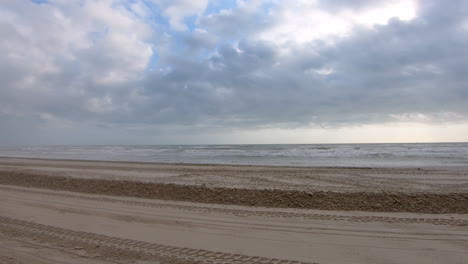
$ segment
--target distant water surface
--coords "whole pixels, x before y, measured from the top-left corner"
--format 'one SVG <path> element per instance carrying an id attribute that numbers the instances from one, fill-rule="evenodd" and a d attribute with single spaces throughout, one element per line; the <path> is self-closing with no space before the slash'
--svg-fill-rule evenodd
<path id="1" fill-rule="evenodd" d="M 11 147 L 0 147 L 0 157 L 24 157 L 58 159 L 74 159 L 124 161 L 183 163 L 245 164 L 250 165 L 306 166 L 320 166 L 393 167 L 402 166 L 407 167 L 430 166 L 468 166 L 468 143 L 416 143 L 406 144 L 302 144 L 260 145 L 166 145 L 112 146 L 33 146 Z"/>

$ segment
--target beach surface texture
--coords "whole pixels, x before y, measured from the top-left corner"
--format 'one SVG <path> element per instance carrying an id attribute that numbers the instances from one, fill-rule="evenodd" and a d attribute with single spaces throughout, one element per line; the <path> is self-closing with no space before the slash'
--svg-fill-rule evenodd
<path id="1" fill-rule="evenodd" d="M 0 263 L 30 263 L 34 264 L 63 263 L 251 263 L 468 263 L 468 167 L 376 168 L 248 166 L 235 165 L 183 164 L 0 158 Z"/>

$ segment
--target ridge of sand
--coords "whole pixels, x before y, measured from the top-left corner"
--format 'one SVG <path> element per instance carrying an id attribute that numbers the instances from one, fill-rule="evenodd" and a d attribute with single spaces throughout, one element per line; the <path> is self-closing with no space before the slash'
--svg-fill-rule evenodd
<path id="1" fill-rule="evenodd" d="M 203 186 L 198 186 L 122 181 L 95 179 L 83 179 L 12 172 L 0 172 L 0 184 L 79 192 L 84 193 L 168 200 L 221 204 L 241 205 L 267 207 L 300 208 L 328 210 L 372 211 L 383 212 L 445 213 L 468 213 L 468 193 L 453 193 L 445 194 L 423 193 L 388 193 L 354 192 L 312 192 L 281 190 L 221 188 L 211 188 Z"/>
<path id="2" fill-rule="evenodd" d="M 429 213 L 468 213 L 468 168 L 361 168 L 287 167 L 226 165 L 206 165 L 92 161 L 9 158 L 0 158 L 0 184 L 109 195 L 207 203 L 288 208 L 304 208 L 326 210 L 340 210 Z"/>

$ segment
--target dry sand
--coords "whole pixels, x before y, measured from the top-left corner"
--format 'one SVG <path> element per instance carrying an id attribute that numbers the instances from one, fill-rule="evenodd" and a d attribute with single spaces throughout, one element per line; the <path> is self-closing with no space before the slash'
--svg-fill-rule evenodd
<path id="1" fill-rule="evenodd" d="M 468 263 L 468 168 L 310 168 L 130 163 L 0 158 L 0 263 L 251 263 Z"/>

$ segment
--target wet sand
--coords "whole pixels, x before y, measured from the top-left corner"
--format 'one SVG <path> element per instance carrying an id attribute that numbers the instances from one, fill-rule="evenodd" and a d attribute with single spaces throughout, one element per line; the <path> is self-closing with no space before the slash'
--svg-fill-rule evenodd
<path id="1" fill-rule="evenodd" d="M 468 257 L 468 168 L 311 168 L 135 163 L 0 158 L 0 263 L 299 263 L 464 263 Z"/>

